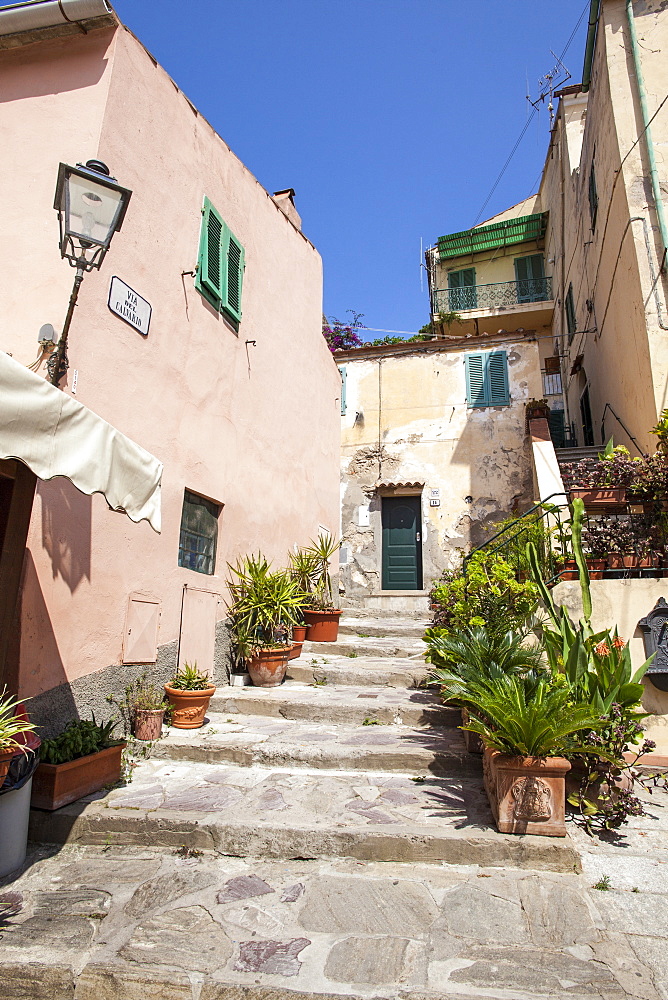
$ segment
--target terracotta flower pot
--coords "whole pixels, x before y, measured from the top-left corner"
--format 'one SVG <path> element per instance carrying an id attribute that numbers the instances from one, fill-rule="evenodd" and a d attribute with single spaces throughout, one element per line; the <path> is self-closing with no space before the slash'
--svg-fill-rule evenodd
<path id="1" fill-rule="evenodd" d="M 292 630 L 292 639 L 294 643 L 300 644 L 304 642 L 306 637 L 307 629 L 307 625 L 296 626 L 298 625 L 293 625 Z"/>
<path id="2" fill-rule="evenodd" d="M 288 658 L 290 660 L 300 657 L 302 649 L 303 643 L 299 642 L 292 642 Z"/>
<path id="3" fill-rule="evenodd" d="M 186 729 L 202 728 L 211 697 L 217 688 L 213 685 L 201 690 L 188 690 L 176 689 L 167 684 L 163 686 L 172 707 L 172 718 L 171 725 L 176 728 Z"/>
<path id="4" fill-rule="evenodd" d="M 595 580 L 603 579 L 603 574 L 607 567 L 607 558 L 599 558 L 587 557 L 586 561 L 590 578 L 590 579 Z"/>
<path id="5" fill-rule="evenodd" d="M 123 743 L 74 760 L 57 765 L 40 763 L 33 776 L 32 795 L 31 803 L 33 807 L 50 811 L 56 810 L 78 799 L 119 781 L 121 769 L 121 754 L 127 744 Z"/>
<path id="6" fill-rule="evenodd" d="M 493 814 L 499 831 L 504 833 L 531 834 L 562 837 L 566 835 L 565 818 L 565 776 L 571 766 L 569 761 L 560 757 L 537 758 L 513 756 L 486 748 L 483 755 L 483 780 Z"/>
<path id="7" fill-rule="evenodd" d="M 579 580 L 579 575 L 576 561 L 574 560 L 565 560 L 564 567 L 560 574 L 561 579 L 565 581 Z"/>
<path id="8" fill-rule="evenodd" d="M 248 669 L 253 686 L 272 687 L 280 685 L 285 677 L 290 651 L 289 647 L 282 648 L 259 649 L 256 654 L 248 663 Z"/>
<path id="9" fill-rule="evenodd" d="M 579 498 L 583 500 L 585 508 L 607 508 L 624 506 L 626 501 L 626 487 L 575 488 L 570 490 L 571 499 Z"/>
<path id="10" fill-rule="evenodd" d="M 135 711 L 133 723 L 133 734 L 136 739 L 147 741 L 153 741 L 158 739 L 161 735 L 165 709 L 158 709 L 152 710 L 144 709 Z"/>
<path id="11" fill-rule="evenodd" d="M 468 730 L 464 729 L 462 730 L 467 751 L 472 754 L 482 755 L 484 751 L 484 745 L 481 738 L 478 734 Z M 463 707 L 461 709 L 462 726 L 468 725 L 470 714 L 467 708 Z"/>
<path id="12" fill-rule="evenodd" d="M 306 623 L 308 627 L 306 637 L 309 641 L 318 642 L 335 642 L 338 637 L 339 620 L 341 615 L 341 610 L 328 609 L 318 610 L 313 609 L 309 611 L 305 609 L 303 613 Z"/>

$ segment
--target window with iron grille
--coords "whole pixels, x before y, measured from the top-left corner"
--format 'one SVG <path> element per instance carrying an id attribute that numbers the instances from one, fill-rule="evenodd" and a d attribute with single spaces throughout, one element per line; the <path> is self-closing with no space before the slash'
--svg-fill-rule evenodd
<path id="1" fill-rule="evenodd" d="M 215 572 L 216 551 L 218 531 L 218 522 L 221 506 L 185 489 L 181 521 L 178 560 L 178 565 L 196 572 L 211 575 Z"/>

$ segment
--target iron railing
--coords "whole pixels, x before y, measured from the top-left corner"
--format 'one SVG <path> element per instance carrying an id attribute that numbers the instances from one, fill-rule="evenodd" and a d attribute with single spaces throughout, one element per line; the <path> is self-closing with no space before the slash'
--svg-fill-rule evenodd
<path id="1" fill-rule="evenodd" d="M 643 503 L 626 502 L 614 508 L 586 511 L 583 519 L 582 534 L 583 548 L 591 579 L 618 579 L 660 577 L 668 573 L 668 529 L 665 510 L 666 501 L 657 500 Z M 508 523 L 487 541 L 470 552 L 463 562 L 463 574 L 467 574 L 471 558 L 482 551 L 496 553 L 507 560 L 515 569 L 516 577 L 521 580 L 528 578 L 527 542 L 532 541 L 535 545 L 542 577 L 549 587 L 562 580 L 576 580 L 578 575 L 571 544 L 571 512 L 562 492 L 551 496 Z"/>
<path id="2" fill-rule="evenodd" d="M 444 289 L 435 289 L 433 295 L 433 311 L 437 313 L 464 312 L 479 309 L 491 309 L 536 302 L 548 301 L 552 300 L 552 277 L 536 278 Z"/>

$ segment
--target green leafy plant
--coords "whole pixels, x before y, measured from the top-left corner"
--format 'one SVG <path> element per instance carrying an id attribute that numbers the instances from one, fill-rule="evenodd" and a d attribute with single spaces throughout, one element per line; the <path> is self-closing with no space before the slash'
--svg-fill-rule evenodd
<path id="1" fill-rule="evenodd" d="M 467 564 L 466 573 L 446 571 L 434 585 L 430 593 L 431 604 L 435 606 L 434 625 L 452 632 L 478 627 L 493 629 L 503 634 L 512 631 L 521 631 L 535 614 L 538 605 L 539 591 L 535 584 L 528 580 L 518 582 L 514 567 L 500 555 L 483 549 L 473 554 Z"/>
<path id="2" fill-rule="evenodd" d="M 611 880 L 608 875 L 603 875 L 597 882 L 592 885 L 592 888 L 601 891 L 609 891 L 612 887 Z"/>
<path id="3" fill-rule="evenodd" d="M 34 732 L 36 727 L 28 720 L 15 714 L 20 705 L 15 698 L 9 695 L 5 686 L 0 693 L 0 754 L 24 750 L 23 745 L 17 741 L 17 737 L 24 733 Z"/>
<path id="4" fill-rule="evenodd" d="M 43 763 L 54 764 L 62 764 L 100 751 L 110 747 L 122 744 L 126 741 L 113 738 L 113 732 L 118 724 L 118 720 L 110 720 L 103 724 L 97 724 L 94 714 L 91 720 L 72 720 L 59 736 L 41 741 L 40 758 Z"/>
<path id="5" fill-rule="evenodd" d="M 186 662 L 181 670 L 177 670 L 169 684 L 174 689 L 191 691 L 204 690 L 212 686 L 207 674 L 200 672 L 196 662 L 192 665 Z"/>

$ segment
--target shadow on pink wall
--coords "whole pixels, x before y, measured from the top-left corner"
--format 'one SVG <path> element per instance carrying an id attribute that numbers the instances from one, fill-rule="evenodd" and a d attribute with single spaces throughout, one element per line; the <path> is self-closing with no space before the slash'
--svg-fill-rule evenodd
<path id="1" fill-rule="evenodd" d="M 41 499 L 42 517 L 42 543 L 51 560 L 53 578 L 60 576 L 73 594 L 83 578 L 90 580 L 91 568 L 92 498 L 80 492 L 66 479 L 60 477 L 47 482 L 39 481 L 37 491 Z"/>
<path id="2" fill-rule="evenodd" d="M 20 605 L 21 632 L 20 637 L 21 651 L 19 673 L 15 687 L 20 697 L 27 698 L 41 693 L 64 683 L 67 679 L 50 615 L 39 580 L 31 552 L 27 550 L 25 554 Z M 29 659 L 25 654 L 24 650 L 30 650 Z M 13 679 L 9 678 L 10 686 Z"/>

